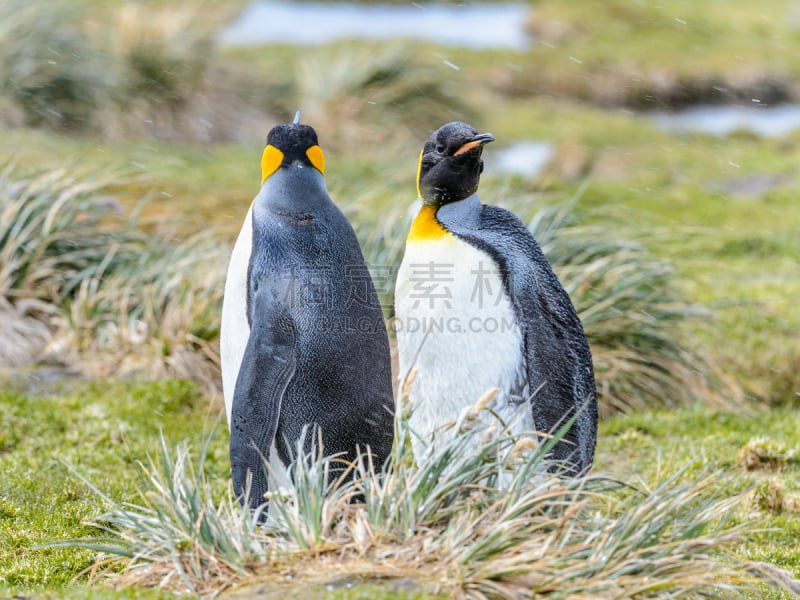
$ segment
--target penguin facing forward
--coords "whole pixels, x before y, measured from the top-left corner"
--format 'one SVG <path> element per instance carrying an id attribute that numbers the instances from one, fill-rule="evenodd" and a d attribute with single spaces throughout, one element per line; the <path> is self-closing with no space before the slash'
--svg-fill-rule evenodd
<path id="1" fill-rule="evenodd" d="M 340 454 L 345 461 L 355 459 L 357 447 L 362 453 L 370 450 L 375 466 L 380 466 L 390 454 L 393 438 L 393 402 L 389 343 L 381 307 L 353 229 L 328 194 L 324 179 L 324 157 L 313 128 L 299 123 L 299 112 L 293 123 L 275 126 L 269 133 L 262 157 L 262 185 L 248 212 L 231 257 L 224 293 L 221 329 L 221 358 L 224 397 L 230 433 L 230 461 L 235 492 L 241 499 L 249 486 L 251 508 L 262 505 L 268 486 L 263 460 L 284 468 L 296 460 L 296 445 L 307 427 L 304 454 L 320 436 L 325 455 Z"/>
<path id="2" fill-rule="evenodd" d="M 396 285 L 395 310 L 400 378 L 416 371 L 408 390 L 411 407 L 410 426 L 419 438 L 412 440 L 417 458 L 425 453 L 437 429 L 457 419 L 464 408 L 474 405 L 489 389 L 499 388 L 490 408 L 515 432 L 552 433 L 574 417 L 572 425 L 551 453 L 552 468 L 574 474 L 586 472 L 593 462 L 597 424 L 596 389 L 589 345 L 573 305 L 532 235 L 517 216 L 507 210 L 481 203 L 476 192 L 483 169 L 482 146 L 494 140 L 492 134 L 480 134 L 466 123 L 452 122 L 435 131 L 426 142 L 420 156 L 416 187 L 422 205 L 410 228 Z"/>

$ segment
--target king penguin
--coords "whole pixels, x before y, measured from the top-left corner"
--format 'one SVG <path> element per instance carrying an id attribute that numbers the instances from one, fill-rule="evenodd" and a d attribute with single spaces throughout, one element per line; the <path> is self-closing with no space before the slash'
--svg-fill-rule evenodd
<path id="1" fill-rule="evenodd" d="M 400 378 L 408 377 L 408 398 L 411 408 L 410 425 L 415 456 L 422 457 L 443 425 L 457 421 L 459 415 L 493 388 L 499 389 L 490 407 L 515 432 L 551 433 L 573 420 L 566 433 L 551 451 L 550 469 L 572 474 L 586 473 L 593 461 L 597 426 L 596 390 L 590 349 L 574 306 L 533 237 L 518 217 L 503 208 L 482 204 L 476 192 L 483 169 L 482 147 L 495 139 L 490 133 L 481 134 L 463 122 L 447 123 L 431 135 L 421 151 L 417 175 L 417 193 L 422 205 L 410 228 L 396 284 L 395 311 Z"/>
<path id="2" fill-rule="evenodd" d="M 358 452 L 371 452 L 373 463 L 379 468 L 392 450 L 394 413 L 389 342 L 381 307 L 352 226 L 330 198 L 324 181 L 324 157 L 314 128 L 299 122 L 299 112 L 292 124 L 277 125 L 269 132 L 261 160 L 262 185 L 246 216 L 231 256 L 225 287 L 220 337 L 223 390 L 230 433 L 230 458 L 234 490 L 241 500 L 248 489 L 252 509 L 263 503 L 269 480 L 264 468 L 264 460 L 285 468 L 296 459 L 297 441 L 305 435 L 303 453 L 308 454 L 321 436 L 324 455 L 337 455 L 350 462 Z"/>

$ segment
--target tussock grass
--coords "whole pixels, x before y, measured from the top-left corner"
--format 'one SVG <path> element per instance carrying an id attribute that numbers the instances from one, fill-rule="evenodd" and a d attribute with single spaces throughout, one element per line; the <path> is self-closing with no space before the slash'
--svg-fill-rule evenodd
<path id="1" fill-rule="evenodd" d="M 111 269 L 122 257 L 108 257 L 108 249 L 113 246 L 124 246 L 132 241 L 127 232 L 104 227 L 106 218 L 114 218 L 114 203 L 102 193 L 118 177 L 116 173 L 85 173 L 74 175 L 66 168 L 33 174 L 27 177 L 18 176 L 14 165 L 7 165 L 0 173 L 0 199 L 2 210 L 0 225 L 0 293 L 11 298 L 30 298 L 55 305 L 71 295 L 80 281 L 96 272 L 100 265 Z"/>
<path id="2" fill-rule="evenodd" d="M 84 178 L 74 178 L 65 168 L 18 178 L 13 165 L 6 165 L 0 173 L 0 308 L 5 316 L 0 332 L 2 336 L 2 364 L 6 366 L 23 366 L 42 355 L 54 329 L 52 320 L 62 306 L 74 295 L 82 280 L 96 276 L 100 270 L 113 269 L 124 256 L 124 250 L 111 255 L 110 248 L 127 248 L 132 239 L 129 232 L 105 227 L 106 219 L 116 219 L 113 203 L 101 193 L 114 179 L 114 174 L 91 173 Z"/>
<path id="3" fill-rule="evenodd" d="M 597 475 L 567 480 L 544 472 L 542 462 L 551 442 L 532 448 L 501 428 L 496 434 L 484 427 L 466 427 L 461 419 L 461 434 L 438 446 L 428 461 L 416 466 L 406 444 L 397 444 L 389 465 L 381 470 L 363 456 L 351 467 L 357 476 L 329 480 L 328 473 L 337 466 L 337 458 L 312 453 L 292 466 L 292 482 L 270 494 L 266 525 L 257 525 L 262 514 L 241 508 L 226 489 L 218 501 L 203 471 L 203 451 L 195 468 L 188 447 L 180 446 L 174 458 L 162 440 L 160 455 L 143 468 L 144 483 L 138 503 L 119 503 L 94 487 L 106 510 L 94 523 L 103 534 L 94 539 L 68 542 L 97 550 L 100 564 L 123 566 L 110 580 L 119 585 L 136 584 L 209 595 L 235 583 L 275 582 L 288 572 L 299 586 L 341 573 L 368 579 L 410 577 L 423 583 L 434 582 L 454 598 L 526 598 L 538 593 L 567 598 L 630 597 L 672 598 L 694 594 L 716 596 L 745 591 L 773 576 L 732 558 L 730 550 L 749 529 L 731 522 L 740 497 L 717 497 L 712 491 L 715 473 L 687 483 L 680 472 L 651 489 L 633 488 Z M 398 426 L 398 440 L 408 435 L 402 418 Z"/>
<path id="4" fill-rule="evenodd" d="M 134 373 L 156 378 L 187 378 L 196 380 L 208 391 L 218 391 L 220 378 L 218 342 L 220 309 L 225 275 L 227 247 L 208 234 L 201 234 L 176 243 L 156 238 L 140 249 L 140 254 L 111 273 L 99 273 L 82 281 L 66 313 L 59 321 L 63 333 L 59 341 L 72 356 L 71 360 L 94 377 L 119 376 Z"/>
<path id="5" fill-rule="evenodd" d="M 214 52 L 215 20 L 208 17 L 216 10 L 210 2 L 183 2 L 157 6 L 129 3 L 123 3 L 113 16 L 110 38 L 107 43 L 115 58 L 124 67 L 128 88 L 122 91 L 135 97 L 160 101 L 173 105 L 185 103 L 194 92 L 203 88 L 203 79 Z"/>
<path id="6" fill-rule="evenodd" d="M 291 83 L 295 105 L 302 110 L 303 120 L 314 125 L 327 147 L 352 148 L 379 140 L 383 146 L 393 140 L 424 139 L 443 122 L 450 120 L 476 121 L 476 111 L 465 101 L 453 79 L 441 77 L 440 73 L 407 47 L 376 45 L 370 48 L 341 47 L 329 52 L 309 53 L 297 59 Z"/>
<path id="7" fill-rule="evenodd" d="M 94 521 L 93 525 L 111 536 L 79 544 L 108 556 L 130 560 L 126 583 L 172 589 L 178 591 L 208 591 L 202 583 L 226 581 L 245 572 L 245 562 L 242 558 L 262 555 L 267 549 L 257 534 L 257 522 L 241 510 L 231 491 L 218 502 L 203 471 L 205 455 L 194 465 L 185 444 L 179 445 L 173 457 L 162 435 L 159 455 L 142 468 L 144 477 L 139 505 L 131 503 L 119 504 L 89 482 L 73 468 L 70 469 L 101 498 L 111 510 Z M 161 562 L 166 558 L 168 568 Z"/>
<path id="8" fill-rule="evenodd" d="M 231 10 L 209 2 L 170 3 L 160 6 L 127 2 L 91 12 L 84 6 L 58 2 L 11 0 L 0 5 L 0 65 L 0 91 L 10 97 L 23 111 L 27 124 L 59 129 L 96 131 L 116 136 L 146 133 L 156 136 L 178 136 L 180 128 L 189 129 L 178 117 L 205 87 L 207 73 L 214 57 L 216 28 Z"/>
<path id="9" fill-rule="evenodd" d="M 221 299 L 229 247 L 205 233 L 177 242 L 162 234 L 148 234 L 133 220 L 123 220 L 113 200 L 106 195 L 109 185 L 119 182 L 119 173 L 70 174 L 66 168 L 19 178 L 11 165 L 0 171 L 0 309 L 7 317 L 0 328 L 4 350 L 0 353 L 4 366 L 22 366 L 35 361 L 47 352 L 87 373 L 102 376 L 136 373 L 154 377 L 190 378 L 200 381 L 207 390 L 217 390 L 219 378 L 218 337 Z"/>
<path id="10" fill-rule="evenodd" d="M 598 387 L 599 408 L 601 416 L 659 405 L 667 407 L 681 405 L 700 397 L 722 406 L 735 406 L 743 401 L 741 389 L 722 375 L 722 371 L 687 333 L 687 327 L 699 328 L 713 315 L 710 311 L 685 299 L 675 289 L 673 272 L 670 262 L 652 257 L 641 245 L 610 239 L 598 227 L 578 224 L 572 204 L 560 207 L 540 209 L 529 223 L 529 227 L 550 261 L 576 307 L 591 346 Z"/>
<path id="11" fill-rule="evenodd" d="M 253 118 L 252 110 L 244 110 L 239 100 L 224 84 L 213 84 L 220 74 L 211 72 L 215 66 L 217 29 L 232 12 L 232 6 L 208 1 L 192 2 L 181 1 L 158 4 L 126 2 L 122 4 L 91 32 L 99 52 L 107 52 L 114 72 L 114 85 L 112 102 L 96 115 L 99 127 L 106 135 L 120 139 L 144 135 L 161 139 L 178 139 L 204 142 L 231 139 L 224 131 L 231 118 L 227 111 L 240 110 L 245 118 Z M 207 97 L 208 93 L 215 94 L 212 107 Z M 210 88 L 224 88 L 218 93 Z M 240 124 L 234 120 L 234 128 Z"/>

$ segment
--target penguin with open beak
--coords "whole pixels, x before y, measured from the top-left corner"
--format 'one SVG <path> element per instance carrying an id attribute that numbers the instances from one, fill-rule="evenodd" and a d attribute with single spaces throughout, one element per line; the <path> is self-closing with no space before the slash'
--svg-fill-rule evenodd
<path id="1" fill-rule="evenodd" d="M 574 474 L 586 472 L 593 462 L 597 424 L 596 392 L 591 352 L 575 308 L 532 235 L 517 216 L 504 209 L 480 203 L 477 191 L 483 167 L 482 154 L 484 145 L 495 140 L 491 134 L 480 133 L 466 123 L 452 122 L 435 131 L 426 142 L 418 159 L 417 190 L 422 206 L 412 224 L 396 282 L 395 310 L 400 378 L 415 372 L 408 388 L 415 455 L 421 459 L 444 424 L 455 422 L 466 407 L 473 406 L 489 389 L 498 388 L 490 407 L 515 433 L 533 431 L 548 435 L 571 423 L 564 436 L 551 450 L 551 469 Z"/>
<path id="2" fill-rule="evenodd" d="M 305 455 L 321 442 L 324 455 L 337 455 L 344 461 L 352 461 L 358 453 L 370 452 L 378 469 L 390 454 L 393 438 L 393 402 L 389 343 L 381 307 L 352 226 L 331 199 L 326 188 L 324 156 L 313 128 L 299 123 L 299 112 L 293 123 L 276 126 L 269 132 L 261 163 L 263 183 L 246 216 L 231 257 L 224 293 L 221 329 L 221 358 L 224 396 L 230 432 L 230 456 L 234 490 L 241 500 L 248 491 L 252 509 L 262 504 L 270 482 L 264 461 L 284 470 L 296 460 L 298 440 L 303 439 Z"/>

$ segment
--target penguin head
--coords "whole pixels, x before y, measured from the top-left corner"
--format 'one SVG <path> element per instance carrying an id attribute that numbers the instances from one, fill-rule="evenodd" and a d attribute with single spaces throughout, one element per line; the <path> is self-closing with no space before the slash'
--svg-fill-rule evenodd
<path id="1" fill-rule="evenodd" d="M 460 122 L 452 122 L 443 126 L 433 133 L 425 144 L 420 155 L 417 179 L 418 194 L 423 203 L 438 206 L 467 198 L 477 190 L 481 174 L 483 170 L 482 149 L 484 144 L 494 141 L 494 137 L 488 133 L 481 134 L 470 125 Z"/>
<path id="2" fill-rule="evenodd" d="M 296 163 L 300 165 L 316 169 L 320 174 L 324 175 L 324 155 L 318 143 L 317 134 L 313 128 L 299 123 L 299 112 L 293 123 L 276 125 L 268 134 L 261 161 L 262 173 L 262 184 L 279 169 L 289 167 Z"/>

